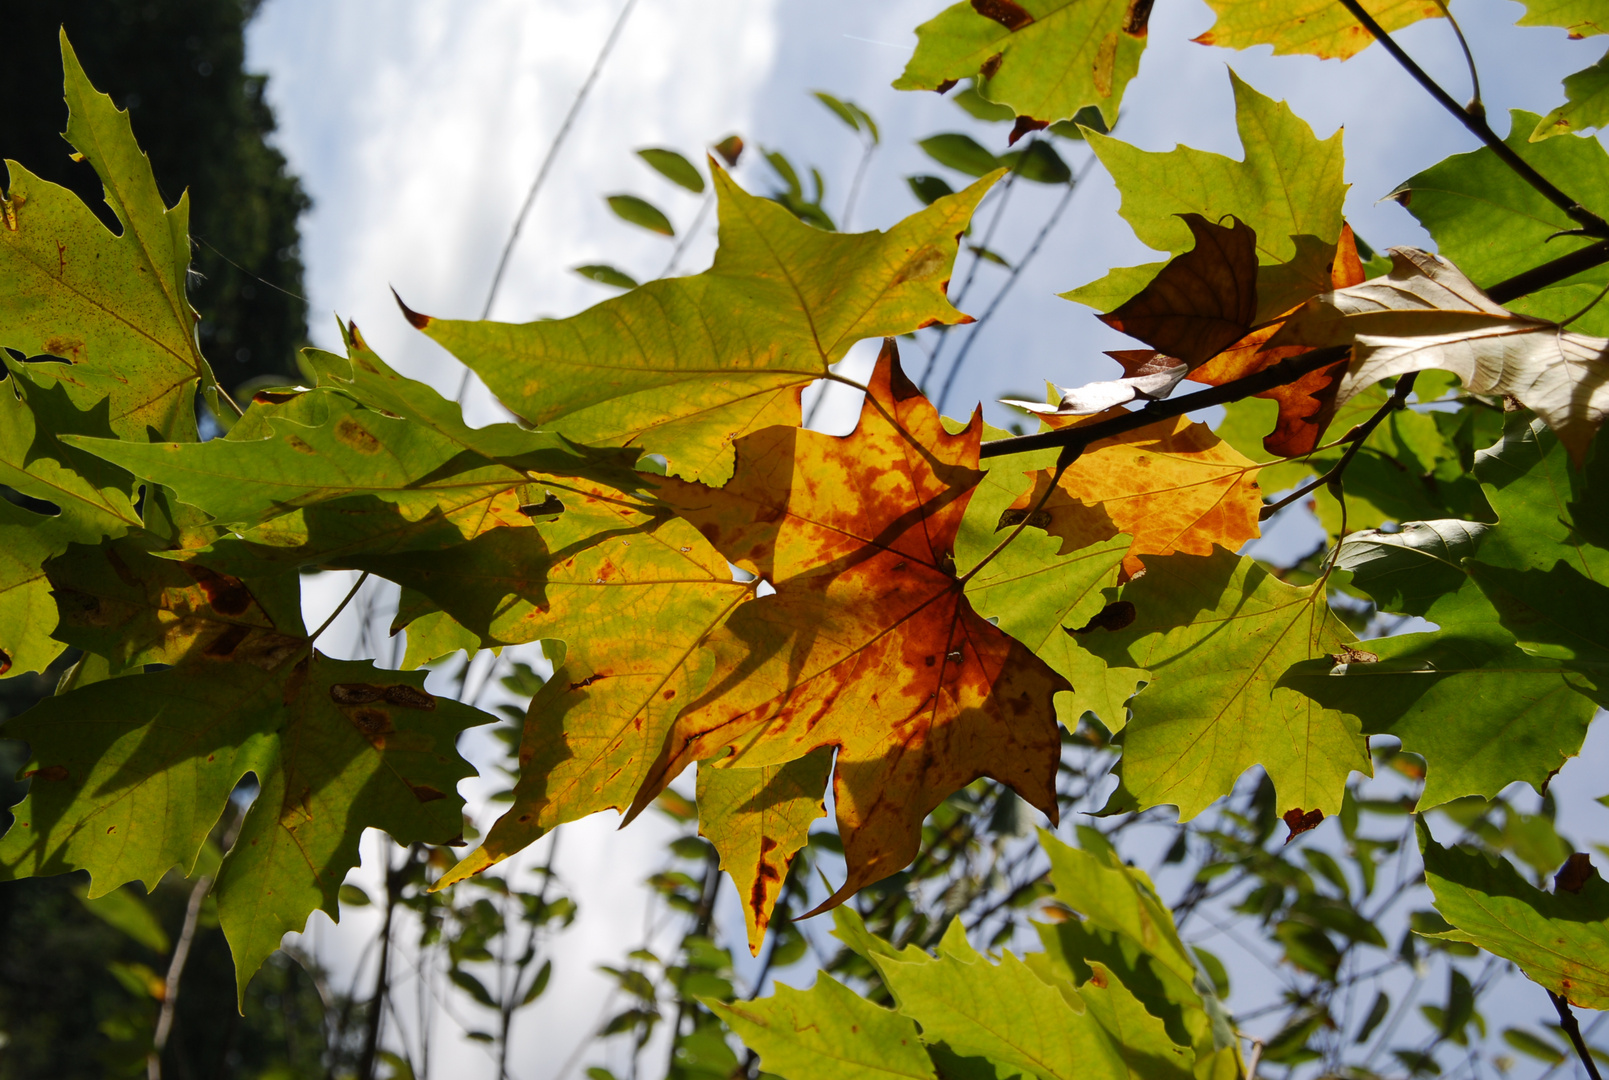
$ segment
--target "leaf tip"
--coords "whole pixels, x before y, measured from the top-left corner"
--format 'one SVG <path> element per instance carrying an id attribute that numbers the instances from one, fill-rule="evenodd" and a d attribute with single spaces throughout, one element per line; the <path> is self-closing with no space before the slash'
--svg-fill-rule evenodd
<path id="1" fill-rule="evenodd" d="M 406 305 L 394 287 L 390 287 L 392 294 L 397 304 L 408 323 L 416 329 L 423 331 L 431 324 L 432 320 L 430 316 L 414 311 Z"/>

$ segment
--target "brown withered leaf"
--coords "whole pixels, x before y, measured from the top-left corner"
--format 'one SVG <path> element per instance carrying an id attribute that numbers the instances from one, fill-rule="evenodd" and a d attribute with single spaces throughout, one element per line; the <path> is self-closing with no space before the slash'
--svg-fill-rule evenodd
<path id="1" fill-rule="evenodd" d="M 1313 298 L 1288 320 L 1269 345 L 1352 346 L 1352 360 L 1339 384 L 1338 405 L 1381 379 L 1436 367 L 1456 374 L 1472 393 L 1512 396 L 1543 419 L 1556 433 L 1578 467 L 1582 464 L 1593 437 L 1609 412 L 1609 340 L 1565 330 L 1557 324 L 1513 313 L 1490 300 L 1457 267 L 1433 254 L 1412 248 L 1393 248 L 1390 274 Z"/>
<path id="2" fill-rule="evenodd" d="M 1231 215 L 1228 227 L 1211 222 L 1195 212 L 1179 215 L 1194 236 L 1194 248 L 1171 259 L 1141 292 L 1100 320 L 1195 369 L 1243 337 L 1251 330 L 1256 317 L 1258 260 L 1255 230 Z"/>
<path id="3" fill-rule="evenodd" d="M 1123 532 L 1134 538 L 1123 568 L 1130 578 L 1143 569 L 1143 556 L 1179 553 L 1211 555 L 1214 543 L 1232 551 L 1259 534 L 1258 515 L 1263 502 L 1256 480 L 1258 466 L 1213 434 L 1207 426 L 1178 417 L 1092 444 L 1066 471 L 1042 509 L 1042 527 L 1063 539 L 1061 555 Z M 1044 470 L 1036 475 L 1034 488 L 1011 508 L 1020 512 L 1039 504 L 1052 475 Z M 1047 425 L 1057 428 L 1075 426 L 1062 418 L 1046 417 Z M 1084 422 L 1094 422 L 1122 412 L 1115 410 Z"/>
<path id="4" fill-rule="evenodd" d="M 887 342 L 872 377 L 858 427 L 846 438 L 778 426 L 736 440 L 736 475 L 722 490 L 669 478 L 657 495 L 701 531 L 726 558 L 772 583 L 776 593 L 748 602 L 707 640 L 716 668 L 706 691 L 683 711 L 631 810 L 639 813 L 688 763 L 729 755 L 733 767 L 754 768 L 793 761 L 825 746 L 838 748 L 833 788 L 848 877 L 823 908 L 904 867 L 919 849 L 921 822 L 946 796 L 980 776 L 999 779 L 1053 818 L 1057 814 L 1053 783 L 1060 748 L 1052 697 L 1068 684 L 1030 651 L 975 613 L 953 568 L 953 545 L 968 499 L 979 478 L 980 415 L 958 434 L 946 432 L 935 409 L 901 372 L 892 342 Z"/>

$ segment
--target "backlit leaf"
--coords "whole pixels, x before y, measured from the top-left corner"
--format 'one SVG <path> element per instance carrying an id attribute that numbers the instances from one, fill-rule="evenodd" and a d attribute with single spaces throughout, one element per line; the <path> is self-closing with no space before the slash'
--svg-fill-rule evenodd
<path id="1" fill-rule="evenodd" d="M 1122 196 L 1120 212 L 1144 244 L 1174 256 L 1189 250 L 1195 239 L 1180 214 L 1195 213 L 1214 223 L 1231 215 L 1250 226 L 1258 239 L 1258 321 L 1277 315 L 1327 287 L 1335 245 L 1342 231 L 1342 205 L 1346 189 L 1342 176 L 1342 143 L 1340 131 L 1322 142 L 1285 104 L 1266 97 L 1230 73 L 1244 161 L 1185 147 L 1165 152 L 1146 152 L 1106 136 L 1092 135 L 1090 145 L 1112 176 Z M 1151 279 L 1119 269 L 1102 280 L 1061 295 L 1071 300 L 1106 305 L 1117 292 L 1111 284 L 1116 277 L 1136 291 Z"/>
<path id="2" fill-rule="evenodd" d="M 625 289 L 636 288 L 639 283 L 636 279 L 612 266 L 604 264 L 590 264 L 574 267 L 575 272 L 596 282 L 616 288 Z"/>
<path id="3" fill-rule="evenodd" d="M 1578 39 L 1609 32 L 1609 19 L 1595 0 L 1522 0 L 1528 12 L 1516 22 L 1521 26 L 1553 26 L 1567 29 L 1571 38 Z"/>
<path id="4" fill-rule="evenodd" d="M 1438 846 L 1421 824 L 1420 839 L 1424 857 L 1426 881 L 1435 897 L 1436 908 L 1455 929 L 1426 935 L 1447 940 L 1470 942 L 1517 964 L 1527 976 L 1576 1005 L 1596 1009 L 1609 1008 L 1609 885 L 1594 871 L 1577 891 L 1545 892 L 1525 882 L 1510 863 L 1465 850 Z"/>
<path id="5" fill-rule="evenodd" d="M 1431 234 L 1441 255 L 1477 283 L 1488 287 L 1552 259 L 1590 245 L 1591 238 L 1560 234 L 1576 228 L 1577 223 L 1517 175 L 1488 148 L 1452 156 L 1410 178 L 1399 187 L 1396 197 Z M 1596 138 L 1564 136 L 1534 143 L 1528 139 L 1542 121 L 1534 113 L 1513 110 L 1506 145 L 1545 176 L 1566 177 L 1572 197 L 1597 214 L 1609 213 L 1609 156 Z M 1609 268 L 1595 267 L 1513 302 L 1510 309 L 1531 316 L 1562 321 L 1586 307 L 1609 281 Z M 1609 308 L 1599 306 L 1571 325 L 1575 330 L 1609 336 Z"/>
<path id="6" fill-rule="evenodd" d="M 844 438 L 779 426 L 739 439 L 737 473 L 723 489 L 667 479 L 658 496 L 699 529 L 728 560 L 770 582 L 776 593 L 743 605 L 706 645 L 717 666 L 708 690 L 679 717 L 660 759 L 632 807 L 635 814 L 690 762 L 733 753 L 732 766 L 750 768 L 791 761 L 823 746 L 837 746 L 834 795 L 848 878 L 826 906 L 904 867 L 917 852 L 922 819 L 949 794 L 982 775 L 1007 783 L 1031 804 L 1054 816 L 1053 778 L 1059 747 L 1052 698 L 1068 685 L 1027 649 L 975 614 L 953 569 L 953 545 L 977 472 L 981 417 L 957 435 L 944 430 L 933 407 L 902 374 L 891 341 L 878 361 L 856 432 Z"/>
<path id="7" fill-rule="evenodd" d="M 116 109 L 110 98 L 94 89 L 63 34 L 61 40 L 69 116 L 65 137 L 96 170 L 122 233 L 115 236 L 71 191 L 37 177 L 15 161 L 5 163 L 10 173 L 0 244 L 0 344 L 28 355 L 57 355 L 90 375 L 115 376 L 102 390 L 109 393 L 109 424 L 117 436 L 144 440 L 150 427 L 164 438 L 187 441 L 196 439 L 195 395 L 216 385 L 197 344 L 194 314 L 184 288 L 190 260 L 187 195 L 171 208 L 164 204 L 148 160 L 135 141 L 127 112 Z"/>
<path id="8" fill-rule="evenodd" d="M 1595 65 L 1565 77 L 1563 84 L 1567 103 L 1559 106 L 1540 119 L 1529 137 L 1529 141 L 1534 142 L 1557 135 L 1568 133 L 1581 133 L 1609 126 L 1609 54 Z"/>
<path id="9" fill-rule="evenodd" d="M 1146 41 L 1146 27 L 1140 6 L 1126 0 L 962 0 L 917 28 L 918 47 L 894 87 L 905 90 L 935 89 L 963 78 L 976 78 L 976 91 L 987 101 L 1005 104 L 1018 116 L 1048 123 L 1072 118 L 1082 107 L 1097 106 L 1109 126 L 1115 123 L 1124 89 L 1136 72 Z"/>
<path id="10" fill-rule="evenodd" d="M 568 319 L 514 325 L 415 318 L 415 323 L 476 371 L 507 406 L 533 424 L 554 428 L 581 442 L 633 445 L 668 458 L 671 475 L 722 483 L 731 475 L 732 439 L 772 424 L 799 424 L 798 393 L 810 382 L 825 375 L 859 339 L 909 332 L 920 326 L 966 320 L 943 295 L 961 233 L 989 180 L 936 203 L 884 233 L 838 235 L 803 225 L 779 205 L 745 193 L 718 169 L 720 247 L 710 271 L 690 277 L 655 281 Z"/>
<path id="11" fill-rule="evenodd" d="M 1372 596 L 1383 610 L 1420 616 L 1437 624 L 1437 631 L 1392 636 L 1363 645 L 1377 660 L 1346 664 L 1343 675 L 1311 684 L 1318 700 L 1358 716 L 1366 733 L 1395 735 L 1406 749 L 1425 757 L 1427 777 L 1418 804 L 1423 810 L 1469 794 L 1491 798 L 1513 781 L 1524 781 L 1539 789 L 1580 747 L 1596 707 L 1574 689 L 1567 665 L 1525 654 L 1498 621 L 1498 613 L 1470 577 L 1467 559 L 1474 557 L 1483 540 L 1504 530 L 1470 521 L 1406 522 L 1398 532 L 1355 532 L 1341 544 L 1336 567 L 1351 572 L 1353 585 Z"/>
<path id="12" fill-rule="evenodd" d="M 701 764 L 698 769 L 697 792 L 700 834 L 708 838 L 720 854 L 721 868 L 731 876 L 743 903 L 751 952 L 757 955 L 792 858 L 805 843 L 811 823 L 825 815 L 824 794 L 832 764 L 832 749 L 823 747 L 802 758 L 782 764 L 751 769 L 718 767 L 716 763 Z"/>
<path id="13" fill-rule="evenodd" d="M 1320 0 L 1206 0 L 1218 16 L 1211 29 L 1193 39 L 1198 43 L 1241 50 L 1263 44 L 1272 44 L 1274 55 L 1301 54 L 1346 59 L 1374 43 L 1373 35 L 1340 4 Z M 1442 17 L 1442 8 L 1432 0 L 1363 0 L 1363 7 L 1388 34 L 1423 19 Z"/>
<path id="14" fill-rule="evenodd" d="M 890 1080 L 894 1078 L 933 1080 L 935 1073 L 913 1020 L 871 1002 L 824 973 L 808 992 L 781 985 L 767 999 L 730 1003 L 706 1002 L 759 1057 L 765 1071 L 794 1080 Z"/>
<path id="15" fill-rule="evenodd" d="M 1187 821 L 1230 790 L 1244 771 L 1261 764 L 1274 782 L 1279 808 L 1338 812 L 1349 772 L 1371 770 L 1357 719 L 1316 703 L 1302 691 L 1313 679 L 1326 679 L 1331 655 L 1341 653 L 1352 639 L 1328 608 L 1322 583 L 1303 589 L 1283 584 L 1253 561 L 1219 549 L 1206 558 L 1179 554 L 1147 560 L 1147 573 L 1124 588 L 1121 601 L 1133 605 L 1134 621 L 1121 630 L 1091 629 L 1084 644 L 1114 667 L 1132 667 L 1148 684 L 1133 698 L 1121 765 L 1124 787 L 1145 806 L 1172 803 Z"/>

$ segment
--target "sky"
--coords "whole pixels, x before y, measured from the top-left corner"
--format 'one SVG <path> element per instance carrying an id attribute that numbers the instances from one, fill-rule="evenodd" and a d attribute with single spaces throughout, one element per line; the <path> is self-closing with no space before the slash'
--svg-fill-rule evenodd
<path id="1" fill-rule="evenodd" d="M 281 146 L 315 203 L 302 228 L 314 343 L 339 349 L 336 317 L 356 320 L 370 345 L 404 372 L 453 394 L 463 369 L 402 319 L 390 296 L 394 287 L 412 308 L 441 317 L 479 316 L 499 253 L 537 167 L 621 8 L 622 0 L 266 0 L 248 36 L 248 66 L 266 74 Z M 945 6 L 929 0 L 638 0 L 516 244 L 493 316 L 512 321 L 570 315 L 613 294 L 570 268 L 602 261 L 646 280 L 664 271 L 677 244 L 618 220 L 603 196 L 627 192 L 652 200 L 685 233 L 700 213 L 700 198 L 671 185 L 635 157 L 639 147 L 670 146 L 699 161 L 704 147 L 736 131 L 751 147 L 733 174 L 748 190 L 767 190 L 774 179 L 754 148 L 778 149 L 826 177 L 828 211 L 841 218 L 862 142 L 808 94 L 818 88 L 855 101 L 879 120 L 884 140 L 871 159 L 851 226 L 886 228 L 920 207 L 902 178 L 920 172 L 962 178 L 927 160 L 914 141 L 941 131 L 966 131 L 999 152 L 1005 129 L 977 123 L 939 95 L 891 90 L 914 44 L 914 28 Z M 1239 157 L 1227 69 L 1294 108 L 1324 138 L 1345 123 L 1349 221 L 1374 247 L 1429 243 L 1409 214 L 1384 196 L 1419 169 L 1477 145 L 1376 47 L 1344 63 L 1206 48 L 1190 43 L 1214 18 L 1202 0 L 1157 0 L 1139 76 L 1130 85 L 1115 135 L 1151 151 L 1183 144 Z M 958 416 L 980 401 L 991 423 L 1015 418 L 995 397 L 1035 395 L 1046 379 L 1069 386 L 1118 374 L 1101 350 L 1129 344 L 1082 307 L 1055 296 L 1120 266 L 1157 260 L 1117 215 L 1118 193 L 1096 166 L 978 337 L 946 410 Z M 648 817 L 621 833 L 605 814 L 566 828 L 558 864 L 583 914 L 561 942 L 554 983 L 543 1003 L 516 1025 L 513 1075 L 523 1080 L 566 1078 L 605 1058 L 583 1046 L 606 1006 L 607 980 L 592 971 L 651 935 L 655 919 L 639 881 L 657 866 L 669 827 Z M 1512 29 L 1518 3 L 1455 3 L 1482 71 L 1484 96 L 1500 132 L 1510 107 L 1545 112 L 1558 102 L 1558 77 L 1597 59 L 1556 29 Z M 988 245 L 1016 263 L 1052 215 L 1060 191 L 1021 183 Z M 339 927 L 316 914 L 302 943 L 350 978 L 377 917 L 373 908 L 350 910 Z M 1467 71 L 1446 24 L 1422 22 L 1399 39 L 1458 98 L 1467 94 Z M 486 1052 L 439 1016 L 432 1033 L 432 1063 L 457 1078 L 491 1075 Z M 1589 834 L 1609 835 L 1583 761 L 1561 773 L 1558 797 Z M 976 315 L 987 310 L 1008 274 L 997 265 L 962 260 L 954 282 L 974 281 L 959 306 Z M 706 267 L 714 249 L 713 215 L 706 215 L 678 259 L 681 273 Z M 828 397 L 815 426 L 847 431 L 859 405 L 848 392 Z M 325 575 L 309 601 L 309 618 L 323 618 L 349 586 L 341 575 Z M 482 829 L 496 814 L 484 799 L 500 782 L 485 778 L 462 787 Z M 487 393 L 473 385 L 466 404 L 474 423 L 501 418 Z M 1086 164 L 1088 148 L 1065 140 L 1057 145 L 1075 171 Z M 845 360 L 846 375 L 868 371 L 874 342 Z M 482 764 L 494 758 L 493 743 L 481 734 L 466 745 Z M 729 884 L 720 914 L 728 928 L 739 920 Z M 375 842 L 357 881 L 377 881 Z M 337 626 L 357 648 L 355 610 Z M 1282 541 L 1294 550 L 1308 541 L 1299 524 Z M 1595 736 L 1588 752 L 1602 762 L 1605 739 Z M 467 1026 L 490 1026 L 465 1004 Z M 513 872 L 546 855 L 542 843 Z M 978 218 L 988 228 L 996 196 Z"/>

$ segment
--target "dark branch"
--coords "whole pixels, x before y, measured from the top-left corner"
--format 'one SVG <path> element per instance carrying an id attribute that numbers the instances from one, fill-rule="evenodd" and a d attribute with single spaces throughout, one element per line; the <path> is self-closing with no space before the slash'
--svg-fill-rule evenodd
<path id="1" fill-rule="evenodd" d="M 1460 105 L 1423 70 L 1390 36 L 1357 0 L 1339 1 L 1428 93 L 1493 151 L 1510 169 L 1582 226 L 1588 235 L 1609 238 L 1609 224 L 1561 191 L 1501 140 L 1487 123 L 1483 107 L 1470 108 Z"/>
<path id="2" fill-rule="evenodd" d="M 1601 1075 L 1581 1033 L 1579 1025 L 1567 999 L 1549 990 L 1548 994 L 1558 1014 L 1562 1028 L 1569 1038 L 1585 1068 L 1590 1080 L 1602 1080 Z"/>

